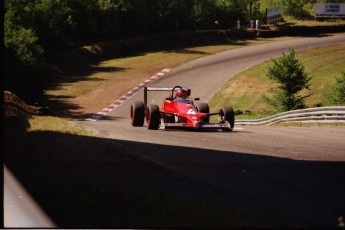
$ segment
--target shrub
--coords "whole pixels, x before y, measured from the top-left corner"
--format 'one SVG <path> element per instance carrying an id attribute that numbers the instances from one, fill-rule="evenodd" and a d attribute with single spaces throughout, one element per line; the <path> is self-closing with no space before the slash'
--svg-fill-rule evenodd
<path id="1" fill-rule="evenodd" d="M 341 74 L 343 75 L 338 78 L 336 78 L 336 84 L 333 89 L 331 93 L 327 95 L 330 102 L 334 105 L 345 105 L 345 72 L 344 72 Z"/>
<path id="2" fill-rule="evenodd" d="M 295 50 L 292 48 L 289 49 L 290 53 L 289 54 L 285 54 L 277 60 L 273 59 L 272 58 L 273 66 L 268 69 L 267 75 L 269 79 L 276 81 L 277 85 L 269 90 L 274 96 L 271 98 L 264 96 L 265 101 L 272 106 L 279 112 L 291 110 L 296 109 L 300 109 L 305 108 L 304 99 L 310 95 L 303 96 L 299 95 L 299 92 L 304 89 L 309 89 L 310 84 L 308 83 L 311 79 L 305 71 L 304 67 L 300 61 L 296 56 Z"/>

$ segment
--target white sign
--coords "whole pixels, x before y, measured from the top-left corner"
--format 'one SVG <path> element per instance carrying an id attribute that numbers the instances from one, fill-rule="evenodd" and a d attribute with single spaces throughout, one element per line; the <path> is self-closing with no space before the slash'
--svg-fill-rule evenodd
<path id="1" fill-rule="evenodd" d="M 345 4 L 335 4 L 331 3 L 325 4 L 318 3 L 314 5 L 315 15 L 315 17 L 345 17 Z"/>
<path id="2" fill-rule="evenodd" d="M 276 7 L 268 8 L 267 9 L 267 23 L 268 23 L 280 20 L 282 19 L 282 7 L 280 6 L 274 6 Z"/>

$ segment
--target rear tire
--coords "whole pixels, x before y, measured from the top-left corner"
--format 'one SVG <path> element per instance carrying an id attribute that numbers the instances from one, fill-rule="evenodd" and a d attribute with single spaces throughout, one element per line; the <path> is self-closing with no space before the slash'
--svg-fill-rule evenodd
<path id="1" fill-rule="evenodd" d="M 197 106 L 197 111 L 201 113 L 209 113 L 209 105 L 206 103 L 199 103 L 198 108 Z M 208 115 L 207 117 L 202 119 L 202 122 L 205 123 L 209 123 L 210 118 Z"/>
<path id="2" fill-rule="evenodd" d="M 159 107 L 156 105 L 152 104 L 148 106 L 146 110 L 146 120 L 148 129 L 153 130 L 157 130 L 159 128 L 160 120 L 160 114 Z"/>
<path id="3" fill-rule="evenodd" d="M 220 113 L 220 120 L 223 122 L 228 121 L 230 125 L 230 128 L 225 128 L 221 130 L 225 131 L 232 131 L 232 130 L 234 126 L 235 120 L 235 116 L 233 108 L 228 106 L 225 106 L 221 108 Z"/>
<path id="4" fill-rule="evenodd" d="M 143 102 L 139 101 L 136 101 L 132 103 L 131 108 L 130 114 L 132 126 L 140 127 L 143 126 L 144 122 L 145 110 L 145 106 Z"/>

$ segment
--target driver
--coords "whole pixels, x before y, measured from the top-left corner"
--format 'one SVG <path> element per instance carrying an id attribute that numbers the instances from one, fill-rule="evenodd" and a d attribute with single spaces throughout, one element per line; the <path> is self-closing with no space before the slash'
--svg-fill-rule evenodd
<path id="1" fill-rule="evenodd" d="M 176 94 L 176 98 L 180 98 L 184 99 L 188 98 L 188 94 L 186 89 L 184 88 L 179 88 L 176 93 L 175 96 Z"/>
<path id="2" fill-rule="evenodd" d="M 191 99 L 188 98 L 188 94 L 187 89 L 183 88 L 179 88 L 175 94 L 176 97 L 175 97 L 174 101 L 179 102 L 188 103 L 186 104 L 191 104 Z"/>

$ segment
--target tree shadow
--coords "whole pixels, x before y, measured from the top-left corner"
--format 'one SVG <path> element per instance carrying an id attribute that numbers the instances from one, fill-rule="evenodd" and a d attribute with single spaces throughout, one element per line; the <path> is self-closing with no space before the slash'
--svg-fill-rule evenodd
<path id="1" fill-rule="evenodd" d="M 277 30 L 271 31 L 260 32 L 260 37 L 264 37 L 266 38 L 273 37 L 286 36 L 307 37 L 325 37 L 332 36 L 328 34 L 331 33 L 340 33 L 345 32 L 345 25 L 333 26 L 302 26 L 291 24 L 284 24 L 280 26 L 279 26 Z"/>
<path id="2" fill-rule="evenodd" d="M 62 95 L 43 95 L 42 98 L 41 104 L 45 105 L 49 105 L 48 106 L 38 107 L 39 109 L 39 115 L 46 116 L 53 116 L 65 118 L 84 119 L 88 118 L 94 114 L 90 114 L 84 113 L 82 114 L 77 112 L 73 112 L 73 111 L 77 111 L 82 108 L 77 104 L 76 104 L 69 102 L 69 99 L 71 99 L 71 97 Z M 58 87 L 60 86 L 55 86 Z"/>
<path id="3" fill-rule="evenodd" d="M 196 51 L 198 50 L 183 49 L 180 49 L 176 50 L 164 51 L 169 53 L 171 52 L 175 53 L 190 54 L 210 54 L 206 52 Z"/>
<path id="4" fill-rule="evenodd" d="M 228 151 L 145 143 L 96 137 L 79 136 L 43 131 L 17 136 L 5 135 L 4 162 L 16 177 L 59 228 L 165 228 L 208 227 L 336 227 L 338 217 L 345 214 L 345 189 L 343 177 L 345 173 L 345 162 L 307 161 Z"/>

